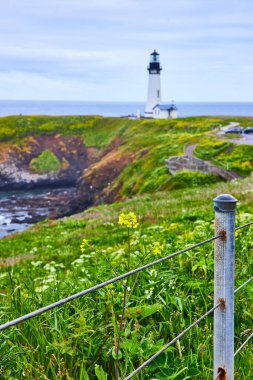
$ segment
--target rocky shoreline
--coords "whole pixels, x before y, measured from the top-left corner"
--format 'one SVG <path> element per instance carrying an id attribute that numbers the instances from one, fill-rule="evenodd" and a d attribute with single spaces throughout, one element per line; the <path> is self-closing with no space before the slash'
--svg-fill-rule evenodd
<path id="1" fill-rule="evenodd" d="M 76 198 L 76 187 L 71 187 L 69 188 L 41 189 L 26 191 L 18 191 L 0 192 L 0 238 L 17 231 L 21 231 L 33 224 L 45 219 L 54 219 L 62 216 L 71 214 L 75 210 L 71 210 L 70 206 Z"/>
<path id="2" fill-rule="evenodd" d="M 77 192 L 77 182 L 87 168 L 92 164 L 99 160 L 100 154 L 96 148 L 85 147 L 82 136 L 63 136 L 56 133 L 51 135 L 30 136 L 20 140 L 20 143 L 5 142 L 1 142 L 0 157 L 0 238 L 16 231 L 20 231 L 35 223 L 48 218 L 53 219 L 69 215 L 87 208 L 89 204 L 83 200 L 79 200 Z M 32 162 L 46 152 L 50 152 L 58 163 L 57 170 L 47 170 L 35 171 L 32 166 Z M 48 155 L 44 162 L 46 170 L 48 163 Z"/>

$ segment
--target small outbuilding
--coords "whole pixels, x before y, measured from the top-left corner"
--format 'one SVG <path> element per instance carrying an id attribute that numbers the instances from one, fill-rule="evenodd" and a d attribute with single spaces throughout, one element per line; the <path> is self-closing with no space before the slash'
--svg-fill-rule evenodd
<path id="1" fill-rule="evenodd" d="M 153 107 L 153 118 L 156 119 L 174 119 L 178 117 L 178 111 L 177 107 L 173 104 L 168 104 L 160 103 L 162 104 L 157 104 L 157 105 Z"/>

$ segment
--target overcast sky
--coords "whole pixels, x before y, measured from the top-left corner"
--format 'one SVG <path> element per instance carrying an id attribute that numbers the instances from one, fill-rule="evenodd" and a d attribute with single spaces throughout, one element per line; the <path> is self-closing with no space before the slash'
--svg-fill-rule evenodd
<path id="1" fill-rule="evenodd" d="M 146 69 L 150 54 L 154 48 L 159 52 L 163 70 L 161 74 L 163 101 L 190 101 L 253 101 L 253 0 L 247 0 L 10 0 L 1 0 L 0 47 L 0 99 L 91 100 L 118 101 L 146 101 L 148 73 Z"/>

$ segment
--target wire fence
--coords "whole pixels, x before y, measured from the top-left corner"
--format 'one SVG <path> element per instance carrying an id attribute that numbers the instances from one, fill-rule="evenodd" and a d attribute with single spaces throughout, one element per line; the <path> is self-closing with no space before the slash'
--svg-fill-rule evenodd
<path id="1" fill-rule="evenodd" d="M 150 267 L 171 259 L 177 256 L 215 240 L 218 248 L 216 248 L 217 254 L 220 255 L 221 251 L 225 252 L 224 256 L 234 250 L 233 240 L 235 236 L 235 231 L 251 226 L 253 222 L 248 223 L 235 228 L 233 225 L 233 220 L 235 213 L 235 206 L 236 200 L 232 197 L 228 195 L 222 195 L 216 198 L 215 208 L 218 214 L 216 216 L 217 232 L 214 237 L 204 240 L 196 244 L 176 252 L 113 278 L 65 298 L 8 322 L 0 325 L 0 332 L 20 323 L 46 312 L 85 295 L 140 272 Z M 226 297 L 226 282 L 222 287 L 222 297 L 214 299 L 215 306 L 209 310 L 168 343 L 132 372 L 123 380 L 129 380 L 146 367 L 162 353 L 184 336 L 188 332 L 200 323 L 208 316 L 216 312 L 220 309 L 222 310 L 222 318 L 218 313 L 214 321 L 214 362 L 216 361 L 215 356 L 219 351 L 215 352 L 217 349 L 215 341 L 215 325 L 218 317 L 218 323 L 222 325 L 224 321 L 225 310 L 230 308 L 228 306 L 231 300 Z M 233 372 L 229 375 L 229 368 L 225 365 L 214 364 L 214 380 L 221 379 L 233 380 Z M 233 292 L 233 296 L 251 282 L 253 278 L 252 277 L 234 290 L 234 278 L 232 282 Z M 233 357 L 235 357 L 247 344 L 253 336 L 252 332 L 241 346 L 235 352 L 233 347 Z M 224 323 L 223 328 L 225 332 L 228 324 Z M 232 309 L 233 315 L 228 315 L 229 319 L 234 316 L 234 309 Z M 227 346 L 227 342 L 225 342 L 225 348 L 223 348 L 226 352 Z M 217 268 L 220 265 L 216 263 Z M 227 277 L 225 272 L 224 277 Z M 230 293 L 230 298 L 233 298 Z M 230 362 L 233 359 L 229 358 Z M 234 333 L 232 338 L 234 339 Z M 233 366 L 232 370 L 234 373 Z M 219 219 L 221 217 L 224 219 Z"/>

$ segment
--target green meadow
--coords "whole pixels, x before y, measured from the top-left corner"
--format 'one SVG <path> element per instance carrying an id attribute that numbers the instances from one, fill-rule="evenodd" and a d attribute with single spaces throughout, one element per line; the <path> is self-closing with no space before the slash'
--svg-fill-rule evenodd
<path id="1" fill-rule="evenodd" d="M 153 261 L 213 236 L 214 232 L 213 198 L 222 193 L 230 193 L 238 199 L 236 226 L 253 221 L 253 181 L 251 177 L 226 183 L 204 174 L 183 172 L 171 177 L 164 165 L 164 160 L 173 155 L 182 155 L 186 146 L 197 143 L 196 156 L 224 165 L 246 176 L 252 171 L 253 149 L 246 145 L 242 153 L 234 143 L 221 140 L 215 134 L 218 127 L 230 123 L 228 118 L 189 118 L 170 121 L 141 121 L 94 117 L 33 117 L 0 118 L 0 135 L 5 144 L 18 144 L 31 135 L 74 134 L 82 136 L 85 146 L 95 147 L 100 151 L 109 147 L 115 139 L 120 139 L 119 151 L 135 152 L 135 160 L 126 167 L 112 185 L 118 188 L 121 201 L 90 208 L 80 213 L 64 219 L 43 221 L 21 233 L 0 240 L 0 270 L 1 324 L 78 292 L 144 264 Z M 104 380 L 123 379 L 130 373 L 213 306 L 213 243 L 208 243 L 133 276 L 68 303 L 0 333 L 0 379 L 12 380 L 29 379 Z M 141 380 L 208 379 L 213 377 L 213 319 L 210 315 L 135 377 Z M 235 347 L 238 348 L 252 331 L 253 309 L 253 282 L 236 294 L 235 319 Z M 253 275 L 253 228 L 249 227 L 236 233 L 236 288 Z M 253 378 L 251 342 L 235 358 L 235 378 L 241 380 Z M 138 219 L 132 224 L 118 222 L 126 219 L 129 212 Z M 250 125 L 250 120 L 241 118 L 241 125 Z M 44 166 L 42 158 L 35 164 Z"/>

